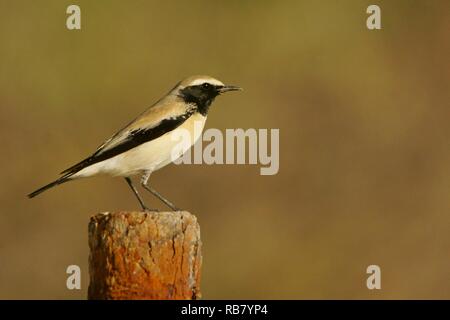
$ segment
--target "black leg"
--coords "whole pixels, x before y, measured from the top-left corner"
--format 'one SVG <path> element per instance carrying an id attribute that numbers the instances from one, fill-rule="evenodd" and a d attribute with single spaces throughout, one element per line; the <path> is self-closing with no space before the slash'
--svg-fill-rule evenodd
<path id="1" fill-rule="evenodd" d="M 153 209 L 149 209 L 144 203 L 139 194 L 137 190 L 132 183 L 131 179 L 129 177 L 125 177 L 125 179 L 127 183 L 130 187 L 138 200 L 141 206 L 144 211 L 156 211 Z"/>
<path id="2" fill-rule="evenodd" d="M 177 208 L 174 204 L 165 198 L 158 192 L 147 184 L 150 174 L 151 173 L 147 172 L 142 176 L 141 183 L 142 187 L 153 194 L 155 196 L 160 200 L 166 205 L 174 211 L 181 211 L 181 209 Z"/>

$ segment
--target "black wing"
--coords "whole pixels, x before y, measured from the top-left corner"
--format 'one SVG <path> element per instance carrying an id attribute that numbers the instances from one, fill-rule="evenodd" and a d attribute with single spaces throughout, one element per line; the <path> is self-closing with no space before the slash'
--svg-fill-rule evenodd
<path id="1" fill-rule="evenodd" d="M 162 120 L 158 125 L 150 128 L 140 128 L 132 130 L 128 133 L 126 137 L 122 139 L 122 141 L 111 148 L 103 148 L 104 145 L 99 148 L 94 154 L 62 172 L 63 174 L 68 173 L 71 175 L 93 164 L 109 159 L 144 143 L 155 139 L 175 129 L 186 121 L 193 113 L 188 113 L 176 117 Z"/>

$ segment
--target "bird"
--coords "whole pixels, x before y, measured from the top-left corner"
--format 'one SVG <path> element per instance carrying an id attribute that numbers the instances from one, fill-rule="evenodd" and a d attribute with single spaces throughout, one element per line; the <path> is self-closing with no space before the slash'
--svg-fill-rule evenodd
<path id="1" fill-rule="evenodd" d="M 170 135 L 185 129 L 191 136 L 189 143 L 183 143 L 178 157 L 188 150 L 201 136 L 211 105 L 217 96 L 227 92 L 242 90 L 242 88 L 232 85 L 226 85 L 217 79 L 204 75 L 195 75 L 178 82 L 173 89 L 120 130 L 105 141 L 88 157 L 60 173 L 59 178 L 29 194 L 28 198 L 32 198 L 49 189 L 67 182 L 83 178 L 101 175 L 106 175 L 114 177 L 123 177 L 135 196 L 144 211 L 157 210 L 147 207 L 130 177 L 141 175 L 140 183 L 143 188 L 148 191 L 174 211 L 181 210 L 150 186 L 148 182 L 151 174 L 176 160 L 177 156 L 173 156 L 173 148 L 179 143 Z M 202 130 L 193 130 L 197 126 Z"/>

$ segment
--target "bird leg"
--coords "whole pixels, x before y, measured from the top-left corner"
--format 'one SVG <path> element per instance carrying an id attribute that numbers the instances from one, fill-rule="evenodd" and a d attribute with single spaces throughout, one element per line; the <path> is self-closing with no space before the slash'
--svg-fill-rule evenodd
<path id="1" fill-rule="evenodd" d="M 142 187 L 151 193 L 165 204 L 174 211 L 182 211 L 178 208 L 171 202 L 165 198 L 158 192 L 147 184 L 148 181 L 151 173 L 150 171 L 146 171 L 142 177 L 141 179 L 141 183 Z"/>
<path id="2" fill-rule="evenodd" d="M 129 177 L 125 177 L 125 179 L 128 184 L 132 190 L 139 202 L 141 206 L 144 211 L 159 211 L 156 209 L 151 209 L 147 207 L 144 203 L 137 190 L 132 183 L 131 179 Z"/>

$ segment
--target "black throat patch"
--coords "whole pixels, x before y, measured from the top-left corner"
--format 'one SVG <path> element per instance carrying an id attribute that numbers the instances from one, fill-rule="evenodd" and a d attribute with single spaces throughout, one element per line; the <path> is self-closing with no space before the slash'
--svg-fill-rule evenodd
<path id="1" fill-rule="evenodd" d="M 180 97 L 187 103 L 191 103 L 195 105 L 200 113 L 204 116 L 206 116 L 208 112 L 209 108 L 211 104 L 219 93 L 219 88 L 216 86 L 207 83 L 205 84 L 196 85 L 192 86 L 189 86 L 181 90 L 180 91 Z"/>

